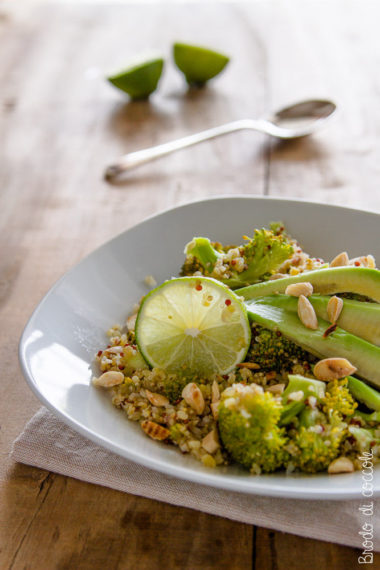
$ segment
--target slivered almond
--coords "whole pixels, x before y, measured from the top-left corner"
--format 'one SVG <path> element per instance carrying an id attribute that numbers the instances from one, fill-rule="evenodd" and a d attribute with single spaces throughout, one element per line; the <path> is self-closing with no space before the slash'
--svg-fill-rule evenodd
<path id="1" fill-rule="evenodd" d="M 153 393 L 146 389 L 145 392 L 147 398 L 150 403 L 155 406 L 165 406 L 169 405 L 169 401 L 166 397 L 162 395 L 157 393 Z"/>
<path id="2" fill-rule="evenodd" d="M 193 383 L 189 383 L 184 387 L 182 392 L 182 396 L 188 405 L 199 415 L 204 411 L 205 403 L 203 395 L 197 384 Z"/>
<path id="3" fill-rule="evenodd" d="M 327 312 L 328 318 L 331 323 L 336 323 L 338 319 L 343 308 L 343 299 L 339 297 L 335 296 L 332 296 L 329 300 L 327 306 Z"/>
<path id="4" fill-rule="evenodd" d="M 347 252 L 343 252 L 339 254 L 329 263 L 330 267 L 332 267 L 347 266 L 349 263 L 349 258 Z"/>
<path id="5" fill-rule="evenodd" d="M 216 380 L 214 380 L 211 389 L 211 401 L 214 403 L 219 401 L 220 399 L 220 393 L 219 386 Z"/>
<path id="6" fill-rule="evenodd" d="M 320 380 L 326 381 L 330 381 L 336 379 L 344 378 L 356 372 L 357 368 L 350 363 L 347 359 L 343 358 L 334 357 L 321 360 L 314 366 L 313 372 L 315 377 Z"/>
<path id="7" fill-rule="evenodd" d="M 161 441 L 166 439 L 170 436 L 170 431 L 159 424 L 156 423 L 149 420 L 145 420 L 140 424 L 142 429 L 150 438 Z"/>
<path id="8" fill-rule="evenodd" d="M 217 402 L 211 403 L 210 406 L 213 418 L 216 420 L 218 419 L 219 409 L 219 401 Z"/>
<path id="9" fill-rule="evenodd" d="M 213 454 L 220 446 L 218 435 L 216 428 L 215 428 L 207 434 L 202 440 L 202 446 L 208 453 Z"/>
<path id="10" fill-rule="evenodd" d="M 242 368 L 247 368 L 251 370 L 256 370 L 260 369 L 260 367 L 257 363 L 251 362 L 245 362 L 237 364 L 237 367 Z"/>
<path id="11" fill-rule="evenodd" d="M 298 299 L 298 315 L 302 323 L 308 328 L 315 330 L 318 328 L 318 322 L 316 314 L 314 309 L 312 305 L 308 299 L 304 295 L 300 295 Z"/>
<path id="12" fill-rule="evenodd" d="M 303 294 L 306 298 L 307 297 L 313 293 L 313 287 L 311 283 L 309 282 L 298 282 L 300 283 L 295 283 L 287 286 L 285 290 L 285 294 L 293 296 L 298 297 Z"/>
<path id="13" fill-rule="evenodd" d="M 354 471 L 354 466 L 352 462 L 349 458 L 342 456 L 343 457 L 339 457 L 332 461 L 328 467 L 328 473 L 330 474 L 334 474 L 352 472 Z"/>
<path id="14" fill-rule="evenodd" d="M 268 391 L 276 395 L 278 394 L 282 394 L 284 390 L 285 386 L 285 384 L 274 384 L 276 385 L 271 385 L 273 386 L 266 387 L 266 391 Z"/>
<path id="15" fill-rule="evenodd" d="M 93 378 L 92 382 L 95 386 L 100 387 L 109 388 L 123 383 L 124 379 L 124 373 L 117 371 L 108 371 L 103 373 L 99 378 Z"/>

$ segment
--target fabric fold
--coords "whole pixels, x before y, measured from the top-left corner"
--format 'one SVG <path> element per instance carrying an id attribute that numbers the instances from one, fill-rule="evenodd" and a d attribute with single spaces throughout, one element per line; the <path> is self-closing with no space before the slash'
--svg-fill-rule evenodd
<path id="1" fill-rule="evenodd" d="M 74 431 L 58 419 L 45 408 L 41 408 L 33 418 L 29 421 L 24 430 L 14 443 L 12 451 L 12 458 L 17 461 L 95 484 L 112 488 L 120 491 L 202 511 L 211 514 L 254 525 L 282 531 L 302 536 L 356 547 L 363 550 L 363 535 L 359 534 L 363 529 L 364 524 L 373 524 L 374 534 L 380 527 L 380 500 L 373 500 L 374 509 L 371 517 L 359 510 L 365 500 L 326 501 L 277 498 L 251 495 L 223 490 L 175 478 L 149 469 L 117 455 L 102 448 Z M 373 536 L 374 550 L 380 551 L 379 537 Z"/>

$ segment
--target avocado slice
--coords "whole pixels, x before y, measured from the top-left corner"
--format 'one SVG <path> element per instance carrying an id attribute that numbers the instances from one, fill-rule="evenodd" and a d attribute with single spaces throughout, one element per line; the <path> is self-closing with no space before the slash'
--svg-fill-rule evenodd
<path id="1" fill-rule="evenodd" d="M 284 293 L 287 286 L 294 283 L 305 282 L 310 282 L 313 286 L 315 293 L 326 294 L 331 294 L 347 292 L 363 295 L 380 303 L 380 271 L 376 269 L 349 266 L 351 267 L 338 267 L 315 270 L 302 273 L 296 276 L 291 276 L 279 279 L 262 282 L 235 290 L 235 293 L 243 297 L 247 300 L 262 296 L 278 293 Z"/>
<path id="2" fill-rule="evenodd" d="M 380 346 L 380 304 L 368 302 L 364 302 L 344 299 L 343 308 L 337 322 L 342 329 L 378 346 Z M 263 297 L 256 299 L 258 303 L 282 308 L 297 313 L 298 299 L 289 295 L 278 294 Z M 328 321 L 327 309 L 327 305 L 331 297 L 320 295 L 311 295 L 308 298 L 313 306 L 318 317 Z"/>
<path id="3" fill-rule="evenodd" d="M 251 320 L 271 330 L 278 330 L 285 336 L 318 358 L 337 357 L 347 358 L 357 369 L 357 374 L 375 386 L 380 387 L 380 348 L 338 327 L 326 337 L 322 336 L 331 323 L 318 318 L 318 329 L 312 330 L 304 326 L 296 313 L 278 307 L 274 307 L 262 304 L 256 300 L 250 300 L 246 305 L 248 315 Z"/>

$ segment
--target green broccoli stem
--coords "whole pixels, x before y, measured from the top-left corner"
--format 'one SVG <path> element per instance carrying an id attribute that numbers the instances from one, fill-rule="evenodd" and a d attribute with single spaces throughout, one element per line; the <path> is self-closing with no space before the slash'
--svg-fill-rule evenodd
<path id="1" fill-rule="evenodd" d="M 185 254 L 194 256 L 202 265 L 208 273 L 212 273 L 213 270 L 218 259 L 221 255 L 212 245 L 208 238 L 200 237 L 194 237 L 192 241 L 186 246 L 185 250 Z"/>
<path id="2" fill-rule="evenodd" d="M 304 402 L 308 397 L 313 396 L 319 400 L 325 396 L 326 386 L 324 382 L 314 379 L 304 377 L 300 375 L 288 375 L 289 382 L 287 386 L 282 395 L 282 401 L 285 406 L 288 402 L 288 398 L 291 393 L 302 391 L 303 395 L 302 402 Z"/>
<path id="3" fill-rule="evenodd" d="M 369 408 L 376 411 L 380 411 L 380 392 L 361 381 L 349 375 L 348 380 L 348 388 L 351 393 L 356 400 L 365 404 Z"/>
<path id="4" fill-rule="evenodd" d="M 298 416 L 305 408 L 305 404 L 302 402 L 298 402 L 294 401 L 284 406 L 280 417 L 279 424 L 280 427 L 287 425 L 292 422 L 294 418 Z"/>

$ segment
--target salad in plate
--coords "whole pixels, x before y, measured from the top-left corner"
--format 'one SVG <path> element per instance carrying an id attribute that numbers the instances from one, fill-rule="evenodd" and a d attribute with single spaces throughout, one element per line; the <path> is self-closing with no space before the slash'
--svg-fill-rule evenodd
<path id="1" fill-rule="evenodd" d="M 237 463 L 255 475 L 277 471 L 314 473 L 326 471 L 331 474 L 361 470 L 363 460 L 380 461 L 380 274 L 372 254 L 350 259 L 346 252 L 339 253 L 330 263 L 309 256 L 280 223 L 272 223 L 268 229 L 256 229 L 251 237 L 243 236 L 243 245 L 223 245 L 204 237 L 195 237 L 185 246 L 185 258 L 179 277 L 170 279 L 157 287 L 152 275 L 145 281 L 155 288 L 142 298 L 127 319 L 125 326 L 115 325 L 108 331 L 108 346 L 99 350 L 95 358 L 99 372 L 92 385 L 109 390 L 114 405 L 125 412 L 129 420 L 138 422 L 147 436 L 160 442 L 177 446 L 181 452 L 190 454 L 208 467 Z"/>

